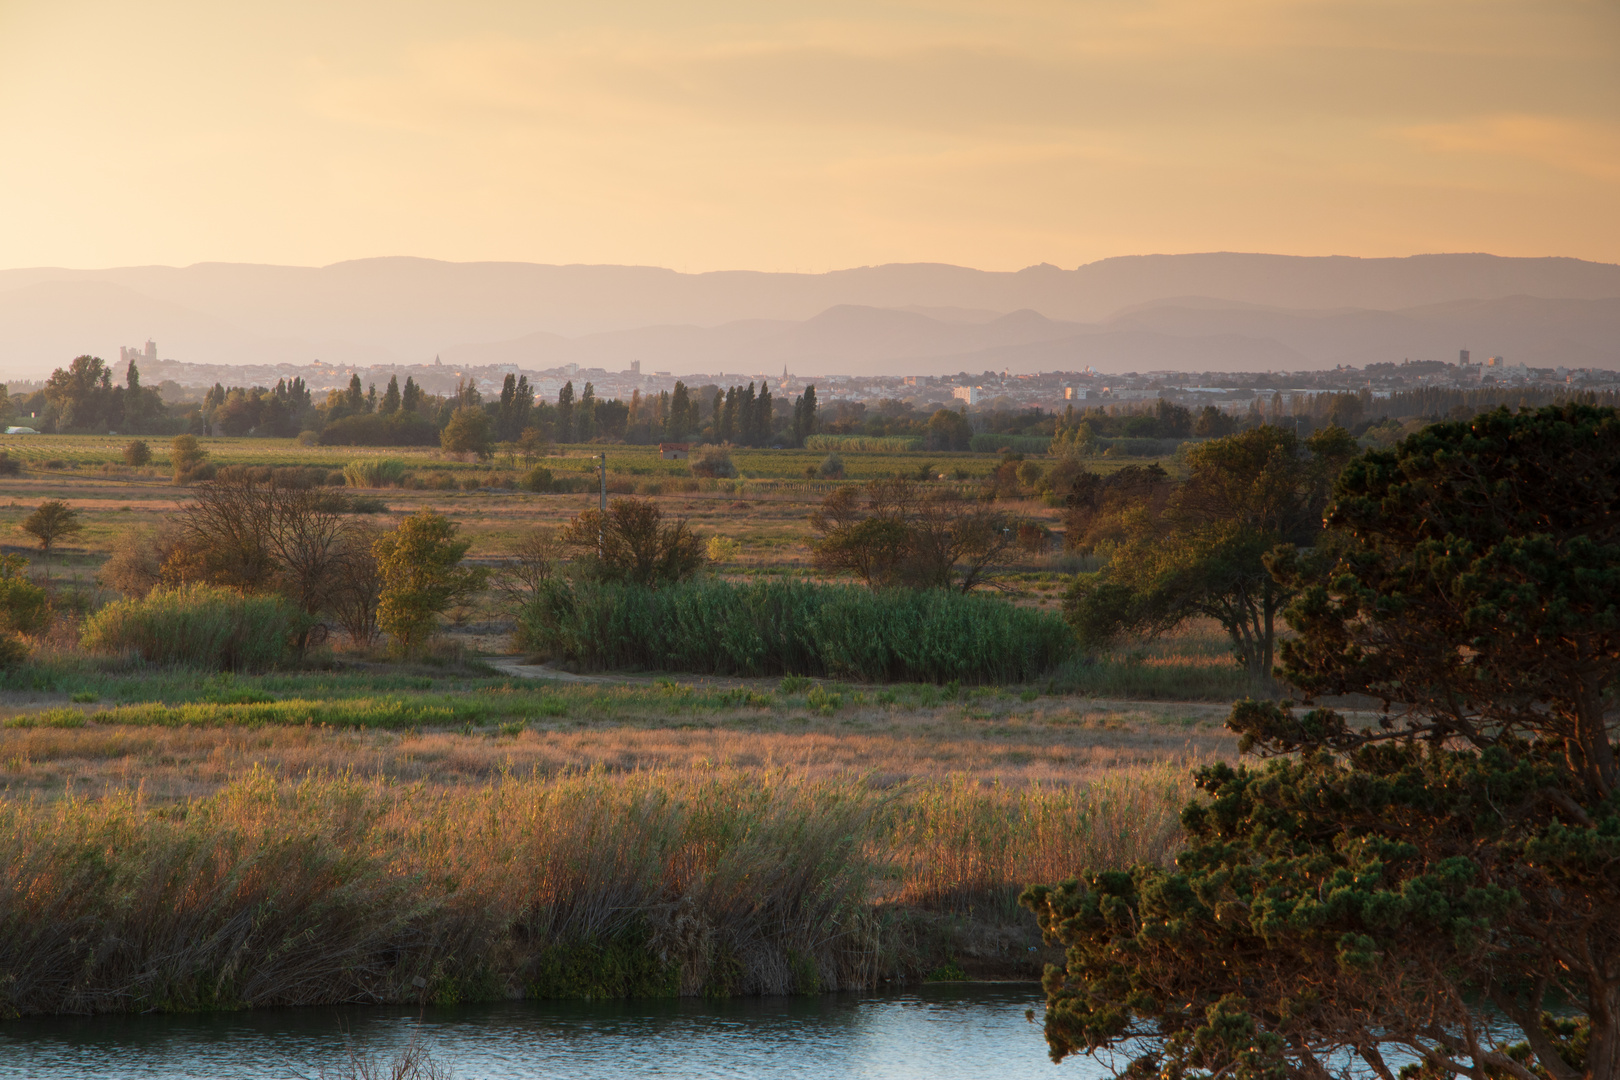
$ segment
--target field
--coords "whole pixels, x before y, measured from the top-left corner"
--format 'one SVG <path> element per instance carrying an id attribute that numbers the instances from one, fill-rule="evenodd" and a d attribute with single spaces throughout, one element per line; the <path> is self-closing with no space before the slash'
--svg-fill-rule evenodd
<path id="1" fill-rule="evenodd" d="M 329 648 L 296 669 L 237 676 L 85 657 L 73 647 L 73 616 L 113 597 L 94 576 L 119 532 L 160 523 L 188 499 L 160 458 L 145 470 L 122 465 L 123 440 L 42 436 L 2 440 L 24 473 L 3 479 L 0 530 L 7 551 L 27 551 L 15 524 L 44 498 L 64 499 L 87 524 L 52 560 L 62 622 L 29 663 L 0 676 L 0 839 L 10 867 L 1 919 L 31 952 L 0 957 L 27 976 L 0 999 L 0 1013 L 411 998 L 421 977 L 437 999 L 522 993 L 770 992 L 867 985 L 884 978 L 1033 977 L 1050 956 L 1013 900 L 1024 883 L 1065 877 L 1087 865 L 1170 857 L 1192 766 L 1235 754 L 1222 723 L 1229 701 L 1253 691 L 1212 626 L 1070 662 L 1023 686 L 966 686 L 573 673 L 534 665 L 512 652 L 509 621 L 489 596 L 464 613 L 434 657 L 411 665 Z M 737 451 L 738 480 L 702 480 L 647 447 L 608 449 L 610 491 L 646 493 L 699 530 L 739 540 L 742 555 L 723 570 L 733 581 L 807 571 L 807 515 L 833 485 L 802 476 L 825 455 L 808 451 Z M 595 506 L 596 494 L 531 494 L 510 486 L 526 463 L 455 461 L 431 451 L 303 447 L 290 440 L 202 439 L 214 463 L 340 468 L 365 455 L 398 458 L 419 478 L 449 477 L 455 485 L 382 489 L 378 524 L 430 505 L 460 524 L 475 560 L 499 562 L 527 530 Z M 180 945 L 161 988 L 140 957 L 105 972 L 65 945 L 34 940 L 42 918 L 126 933 L 131 912 L 111 913 L 115 895 L 142 895 L 150 940 L 216 919 L 224 936 L 253 905 L 338 905 L 367 931 L 286 917 L 265 933 L 348 941 L 318 977 L 291 971 L 272 940 L 254 938 L 252 964 Z M 846 482 L 928 469 L 934 483 L 972 485 L 996 464 L 992 454 L 845 453 Z M 697 952 L 608 986 L 590 983 L 588 957 L 617 956 L 632 968 L 684 903 L 709 937 Z M 337 896 L 287 870 L 288 892 L 250 867 L 276 864 L 276 835 L 312 845 L 296 858 L 349 864 L 366 894 Z M 1016 603 L 1051 609 L 1080 560 L 1054 551 L 1021 554 L 1005 580 Z M 532 858 L 595 859 L 604 843 L 621 862 L 541 882 Z M 586 448 L 568 448 L 538 461 L 559 476 L 594 468 Z M 464 936 L 453 964 L 444 938 L 420 933 L 426 910 Z M 722 932 L 750 904 L 770 906 L 775 922 Z M 115 854 L 87 879 L 81 860 L 116 833 Z M 1052 526 L 1059 512 L 1031 498 L 1010 507 Z M 351 949 L 380 949 L 397 958 L 382 972 Z M 624 878 L 624 860 L 643 866 L 645 881 Z M 601 814 L 605 834 L 579 831 Z M 576 912 L 578 889 L 597 897 Z M 440 873 L 429 851 L 457 867 Z"/>
<path id="2" fill-rule="evenodd" d="M 338 472 L 348 462 L 370 457 L 398 459 L 420 480 L 455 484 L 454 488 L 387 488 L 376 491 L 389 508 L 378 523 L 431 506 L 457 521 L 473 546 L 468 556 L 476 561 L 499 559 L 535 524 L 559 524 L 596 505 L 597 447 L 559 447 L 534 462 L 560 477 L 592 478 L 589 493 L 532 494 L 514 486 L 532 466 L 520 459 L 499 456 L 487 462 L 455 460 L 424 448 L 303 447 L 293 439 L 203 438 L 198 440 L 214 464 L 298 466 Z M 735 450 L 732 455 L 740 475 L 735 481 L 693 478 L 685 461 L 660 459 L 656 447 L 606 446 L 609 493 L 656 496 L 667 515 L 687 518 L 701 534 L 726 536 L 742 543 L 740 555 L 728 571 L 743 574 L 800 573 L 809 567 L 807 514 L 835 487 L 835 482 L 805 480 L 804 469 L 818 465 L 826 454 L 807 450 Z M 123 464 L 124 437 L 0 436 L 0 450 L 24 465 L 21 476 L 0 477 L 0 550 L 26 551 L 26 539 L 14 527 L 43 499 L 61 499 L 82 513 L 85 528 L 53 558 L 65 574 L 88 585 L 118 532 L 157 524 L 187 499 L 187 489 L 173 484 L 164 440 L 150 439 L 155 460 L 141 469 Z M 991 454 L 916 452 L 842 454 L 847 483 L 897 475 L 966 476 L 932 483 L 971 487 L 992 471 L 999 458 Z M 1020 601 L 1040 606 L 1055 606 L 1063 580 L 1083 563 L 1054 551 L 1021 558 L 1008 577 Z M 1060 513 L 1036 500 L 1015 500 L 1008 508 L 1051 528 Z M 1128 462 L 1101 459 L 1092 467 L 1104 473 Z"/>

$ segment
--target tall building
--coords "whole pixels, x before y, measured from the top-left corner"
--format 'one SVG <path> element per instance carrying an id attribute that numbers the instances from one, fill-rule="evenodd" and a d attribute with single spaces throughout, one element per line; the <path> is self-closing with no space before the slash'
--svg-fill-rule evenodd
<path id="1" fill-rule="evenodd" d="M 130 362 L 149 363 L 155 363 L 157 359 L 157 348 L 154 341 L 149 339 L 142 348 L 120 346 L 120 362 L 127 367 Z"/>
<path id="2" fill-rule="evenodd" d="M 1459 352 L 1459 366 L 1470 366 L 1470 351 L 1467 349 L 1461 349 Z"/>

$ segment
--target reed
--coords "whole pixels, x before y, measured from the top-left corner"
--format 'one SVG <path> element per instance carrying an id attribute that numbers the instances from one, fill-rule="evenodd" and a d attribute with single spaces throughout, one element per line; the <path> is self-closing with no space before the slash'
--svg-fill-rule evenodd
<path id="1" fill-rule="evenodd" d="M 407 466 L 404 461 L 394 458 L 367 457 L 353 460 L 343 466 L 342 472 L 346 486 L 360 488 L 379 488 L 398 485 L 404 480 Z"/>
<path id="2" fill-rule="evenodd" d="M 519 613 L 517 637 L 525 648 L 599 669 L 669 670 L 742 676 L 795 675 L 887 682 L 1017 683 L 1039 678 L 1074 652 L 1073 635 L 1055 614 L 1017 607 L 996 597 L 936 590 L 886 590 L 782 580 L 738 584 L 710 578 L 654 590 L 630 585 L 553 581 Z"/>
<path id="3" fill-rule="evenodd" d="M 132 654 L 149 663 L 161 665 L 189 665 L 216 670 L 262 670 L 276 665 L 290 656 L 293 640 L 306 618 L 278 595 L 246 595 L 218 586 L 196 584 L 172 588 L 157 588 L 145 596 L 111 603 L 86 619 L 80 645 L 91 653 Z"/>
<path id="4" fill-rule="evenodd" d="M 1162 772 L 1069 790 L 1010 789 L 952 781 L 879 791 L 852 778 L 815 780 L 654 772 L 503 779 L 479 790 L 332 778 L 288 783 L 256 770 L 207 798 L 157 807 L 131 791 L 96 800 L 0 801 L 0 1014 L 79 1013 L 359 1002 L 456 1001 L 491 997 L 798 993 L 871 986 L 894 971 L 886 921 L 875 902 L 1000 908 L 1009 889 L 1098 865 L 1164 858 L 1176 842 L 1168 813 L 1185 792 Z"/>

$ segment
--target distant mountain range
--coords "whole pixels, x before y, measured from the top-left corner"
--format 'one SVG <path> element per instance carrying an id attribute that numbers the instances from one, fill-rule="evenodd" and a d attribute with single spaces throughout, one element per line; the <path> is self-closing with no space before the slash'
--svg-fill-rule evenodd
<path id="1" fill-rule="evenodd" d="M 225 264 L 84 271 L 49 269 L 0 271 L 0 374 L 34 379 L 83 351 L 116 359 L 118 346 L 157 339 L 162 357 L 201 363 L 414 363 L 442 356 L 447 364 L 501 363 L 542 369 L 568 363 L 618 370 L 639 359 L 643 371 L 756 373 L 781 369 L 818 374 L 944 374 L 990 370 L 1282 370 L 1410 359 L 1455 359 L 1458 348 L 1538 365 L 1620 367 L 1620 266 L 1557 258 L 1518 259 L 1468 253 L 1388 259 L 1217 254 L 1114 258 L 1068 270 L 1046 265 L 1006 274 L 931 264 L 887 265 L 815 275 L 738 272 L 683 274 L 658 268 L 445 262 L 407 258 L 371 259 L 312 268 Z"/>

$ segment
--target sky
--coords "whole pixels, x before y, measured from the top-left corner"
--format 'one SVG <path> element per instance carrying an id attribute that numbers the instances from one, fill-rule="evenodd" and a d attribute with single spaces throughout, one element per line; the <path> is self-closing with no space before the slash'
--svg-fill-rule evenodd
<path id="1" fill-rule="evenodd" d="M 1383 256 L 1452 250 L 1620 261 L 1620 4 L 1612 0 L 870 0 L 518 2 L 122 0 L 0 0 L 0 266 L 97 267 L 225 261 L 316 265 L 371 256 L 663 265 L 685 271 L 732 269 L 817 271 L 889 262 L 943 261 L 999 271 L 1045 262 L 1069 267 L 1112 255 L 1223 250 Z"/>

